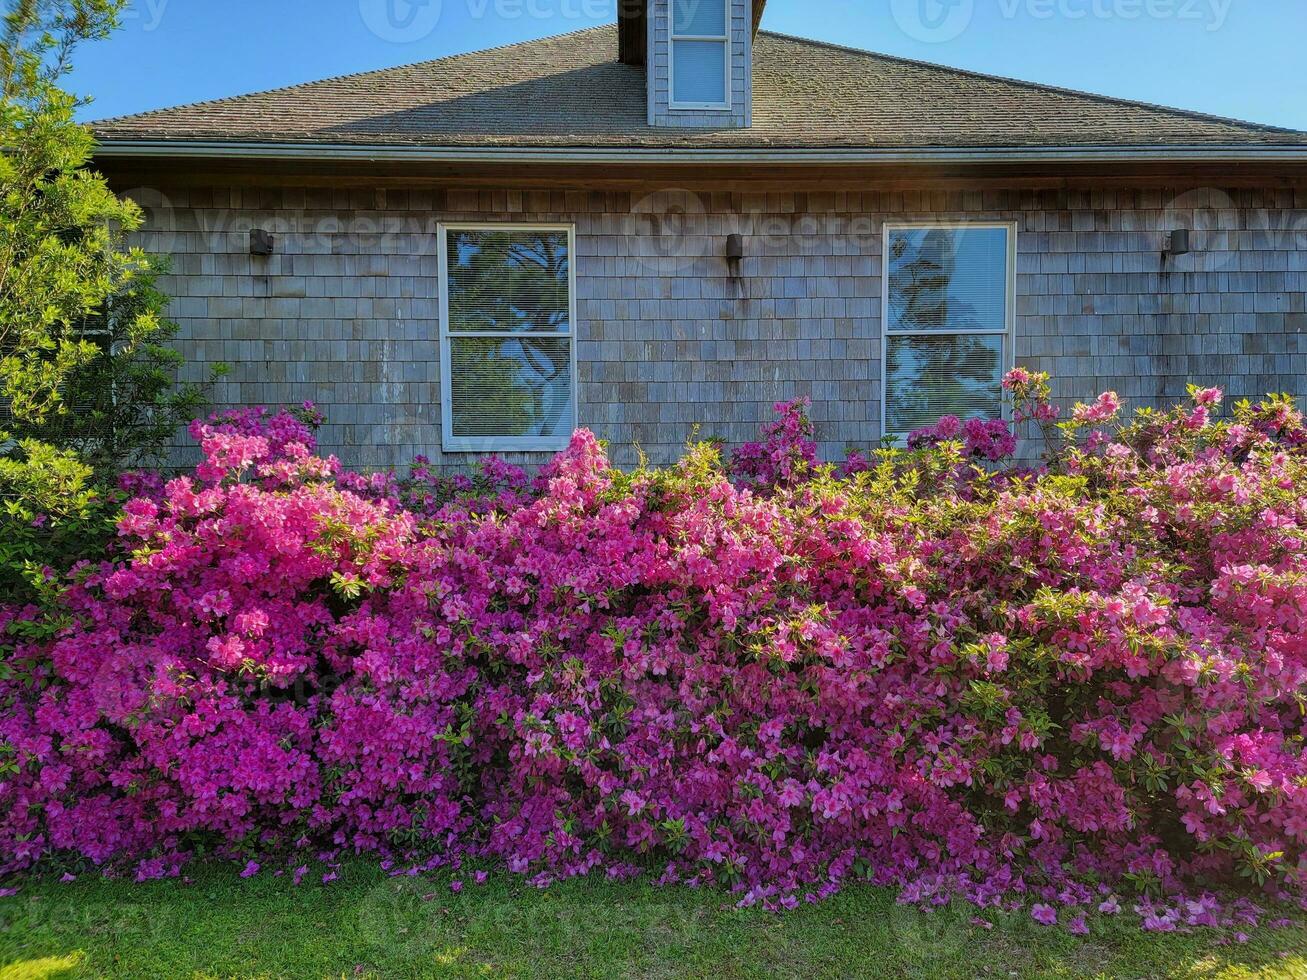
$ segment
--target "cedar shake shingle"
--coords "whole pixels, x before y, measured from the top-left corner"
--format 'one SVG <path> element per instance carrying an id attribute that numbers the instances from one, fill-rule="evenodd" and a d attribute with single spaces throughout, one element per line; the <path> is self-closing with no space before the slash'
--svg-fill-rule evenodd
<path id="1" fill-rule="evenodd" d="M 753 127 L 729 130 L 658 128 L 648 126 L 644 69 L 617 61 L 617 27 L 606 26 L 536 41 L 258 93 L 102 121 L 91 125 L 102 142 L 143 139 L 483 147 L 786 148 L 906 148 L 1257 145 L 1307 146 L 1307 133 L 1017 81 L 765 32 L 755 39 Z"/>

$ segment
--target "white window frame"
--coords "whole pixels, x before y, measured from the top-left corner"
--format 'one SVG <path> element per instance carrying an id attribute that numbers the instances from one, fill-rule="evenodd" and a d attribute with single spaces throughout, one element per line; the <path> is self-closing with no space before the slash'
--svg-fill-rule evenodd
<path id="1" fill-rule="evenodd" d="M 667 8 L 668 14 L 668 88 L 669 110 L 730 111 L 732 107 L 733 69 L 732 51 L 733 0 L 718 0 L 725 5 L 724 35 L 717 36 L 705 35 L 677 35 L 676 30 L 676 0 L 669 0 Z M 721 42 L 724 49 L 724 75 L 723 82 L 724 100 L 720 102 L 678 102 L 675 98 L 675 64 L 676 44 L 680 41 Z M 713 0 L 698 0 L 703 3 L 709 3 Z"/>
<path id="2" fill-rule="evenodd" d="M 1004 338 L 1000 377 L 1015 367 L 1017 223 L 1008 221 L 933 220 L 929 221 L 899 221 L 885 222 L 882 227 L 881 358 L 881 436 L 893 438 L 900 445 L 906 444 L 908 432 L 894 432 L 889 429 L 888 402 L 889 398 L 888 349 L 891 335 L 889 295 L 891 250 L 889 237 L 893 231 L 939 229 L 956 231 L 1002 229 L 1007 231 L 1005 324 L 1001 330 L 949 329 L 893 331 L 893 336 L 1000 336 Z M 1004 400 L 1001 410 L 1001 419 L 1010 420 L 1010 408 Z"/>
<path id="3" fill-rule="evenodd" d="M 442 451 L 450 453 L 466 452 L 485 453 L 524 451 L 561 451 L 569 445 L 572 431 L 556 436 L 500 437 L 496 436 L 456 437 L 453 432 L 452 391 L 452 337 L 522 337 L 521 331 L 490 331 L 466 332 L 450 330 L 448 241 L 450 232 L 473 231 L 509 232 L 516 231 L 566 231 L 568 238 L 568 331 L 533 335 L 566 338 L 570 341 L 571 405 L 573 428 L 579 426 L 579 380 L 577 370 L 577 341 L 576 232 L 574 223 L 528 222 L 441 222 L 438 226 L 438 290 L 441 386 Z"/>

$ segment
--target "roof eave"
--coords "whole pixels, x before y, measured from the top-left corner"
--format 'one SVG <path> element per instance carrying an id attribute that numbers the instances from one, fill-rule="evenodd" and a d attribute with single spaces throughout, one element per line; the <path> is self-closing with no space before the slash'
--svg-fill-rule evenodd
<path id="1" fill-rule="evenodd" d="M 436 146 L 158 139 L 102 139 L 95 156 L 106 158 L 166 159 L 173 158 L 416 162 L 556 163 L 561 162 L 620 164 L 676 163 L 715 164 L 767 163 L 777 165 L 931 163 L 1091 163 L 1110 162 L 1177 163 L 1264 162 L 1307 163 L 1307 145 L 1271 144 L 1218 144 L 1122 146 L 1118 145 L 864 148 L 860 147 L 734 148 L 537 146 Z"/>

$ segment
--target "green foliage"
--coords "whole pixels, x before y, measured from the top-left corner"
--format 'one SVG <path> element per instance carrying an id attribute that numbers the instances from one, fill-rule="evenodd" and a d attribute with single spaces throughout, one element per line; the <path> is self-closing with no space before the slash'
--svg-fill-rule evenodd
<path id="1" fill-rule="evenodd" d="M 80 559 L 100 553 L 113 525 L 107 499 L 92 487 L 93 471 L 73 453 L 35 440 L 22 440 L 0 457 L 0 594 L 16 604 L 52 598 L 57 587 L 48 569 L 66 569 Z"/>
<path id="2" fill-rule="evenodd" d="M 179 428 L 202 413 L 206 398 L 200 385 L 175 383 L 175 375 L 184 358 L 166 343 L 176 335 L 177 325 L 156 316 L 167 300 L 157 287 L 156 278 L 166 267 L 157 259 L 154 268 L 139 275 L 129 287 L 106 301 L 100 314 L 88 321 L 87 339 L 96 345 L 97 355 L 68 375 L 61 391 L 62 408 L 36 422 L 15 418 L 9 428 L 17 438 L 40 439 L 75 452 L 106 480 L 122 470 L 157 465 L 168 441 Z M 226 370 L 219 365 L 214 376 Z"/>
<path id="3" fill-rule="evenodd" d="M 172 432 L 201 406 L 196 386 L 173 386 L 179 355 L 165 346 L 177 328 L 160 317 L 167 300 L 155 284 L 164 267 L 124 238 L 141 225 L 141 212 L 131 200 L 120 199 L 90 166 L 95 140 L 74 118 L 83 101 L 61 88 L 77 44 L 107 37 L 115 28 L 127 0 L 14 0 L 6 5 L 0 47 L 0 269 L 0 595 L 19 602 L 40 601 L 50 589 L 45 568 L 64 569 L 76 558 L 101 553 L 112 528 L 105 516 L 105 486 L 122 469 L 156 461 Z"/>
<path id="4" fill-rule="evenodd" d="M 122 236 L 140 225 L 140 211 L 132 202 L 118 198 L 101 176 L 87 169 L 94 146 L 92 135 L 73 118 L 81 102 L 58 85 L 70 67 L 70 54 L 79 42 L 105 37 L 114 28 L 125 0 L 17 0 L 6 14 L 0 56 L 0 164 L 0 396 L 9 402 L 14 418 L 35 425 L 66 408 L 62 390 L 69 376 L 99 356 L 98 346 L 80 335 L 79 324 L 150 269 L 150 260 L 140 249 L 123 247 Z M 145 328 L 154 311 L 141 310 Z"/>

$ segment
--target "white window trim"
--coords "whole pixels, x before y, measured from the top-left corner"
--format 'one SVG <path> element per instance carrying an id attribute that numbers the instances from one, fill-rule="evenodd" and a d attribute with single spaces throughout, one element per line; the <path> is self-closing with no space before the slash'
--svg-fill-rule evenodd
<path id="1" fill-rule="evenodd" d="M 720 0 L 725 6 L 724 26 L 726 34 L 719 36 L 697 35 L 677 35 L 675 25 L 676 13 L 675 6 L 676 0 L 669 0 L 667 8 L 668 14 L 668 97 L 670 110 L 693 110 L 723 112 L 730 111 L 732 107 L 732 92 L 734 76 L 732 31 L 733 23 L 733 0 Z M 675 98 L 675 46 L 677 41 L 721 42 L 725 50 L 723 88 L 725 97 L 723 102 L 678 102 Z M 700 0 L 700 2 L 711 2 L 711 0 Z"/>
<path id="2" fill-rule="evenodd" d="M 457 437 L 453 435 L 451 337 L 468 336 L 521 336 L 515 331 L 466 333 L 450 331 L 448 235 L 452 231 L 566 231 L 568 238 L 568 332 L 540 335 L 570 339 L 571 403 L 573 426 L 579 425 L 579 379 L 577 371 L 577 311 L 575 225 L 571 223 L 527 222 L 451 222 L 438 224 L 438 291 L 441 387 L 442 449 L 446 453 L 488 453 L 526 451 L 559 452 L 568 446 L 572 433 L 556 436 L 508 437 Z"/>
<path id="3" fill-rule="evenodd" d="M 1007 270 L 1005 324 L 1002 330 L 950 329 L 907 331 L 894 331 L 893 336 L 948 336 L 971 335 L 1002 336 L 1004 340 L 1000 374 L 1004 375 L 1015 366 L 1017 222 L 999 221 L 903 221 L 885 222 L 882 227 L 881 356 L 881 436 L 893 438 L 900 446 L 906 444 L 908 432 L 892 432 L 888 425 L 888 349 L 891 333 L 889 323 L 890 235 L 892 231 L 920 229 L 978 230 L 1001 228 L 1007 231 Z M 1010 407 L 1003 401 L 1001 415 L 1004 420 L 1010 420 Z"/>

